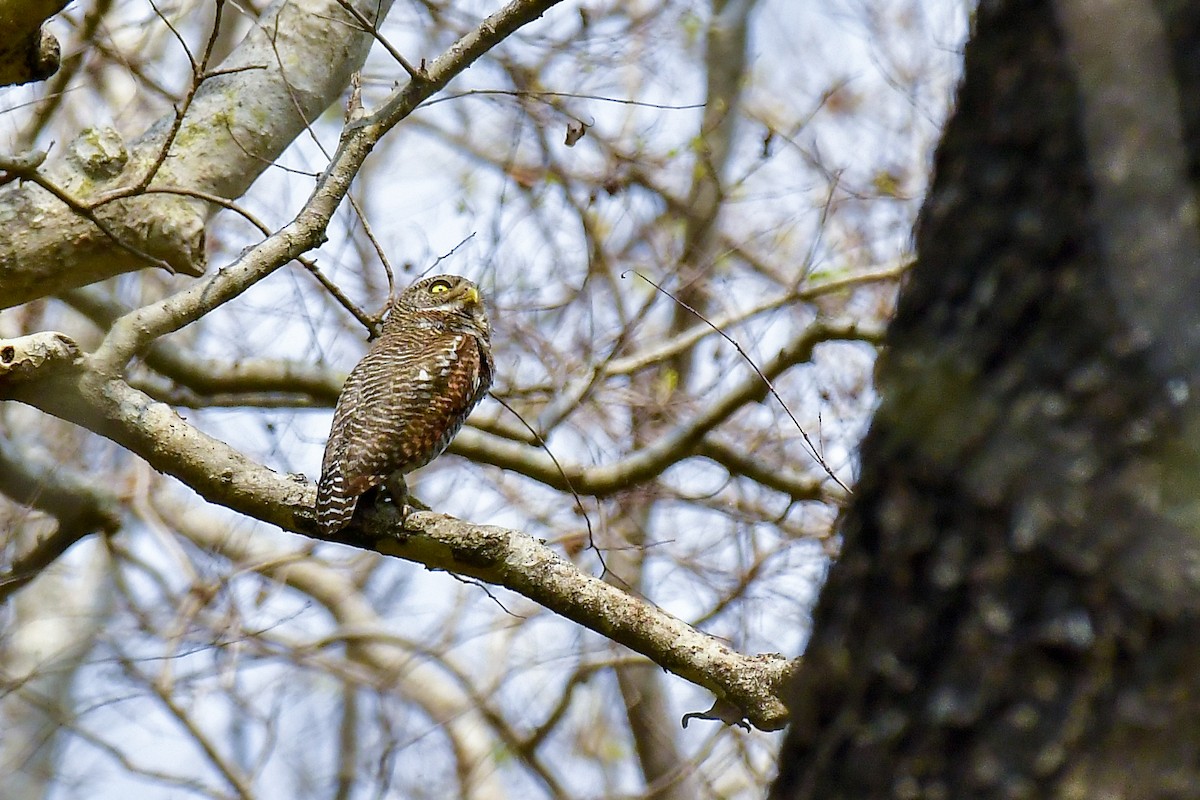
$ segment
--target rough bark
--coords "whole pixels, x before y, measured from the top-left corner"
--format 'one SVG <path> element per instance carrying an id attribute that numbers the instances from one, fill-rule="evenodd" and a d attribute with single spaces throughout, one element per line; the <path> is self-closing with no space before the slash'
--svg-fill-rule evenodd
<path id="1" fill-rule="evenodd" d="M 1200 620 L 1200 514 L 1197 506 L 1200 279 L 1195 183 L 1200 167 L 1200 76 L 1194 56 L 1200 40 L 1200 4 L 1186 2 L 1006 0 L 981 4 L 955 116 L 945 132 L 917 235 L 918 261 L 902 296 L 878 379 L 883 400 L 862 450 L 862 478 L 842 527 L 846 547 L 821 596 L 811 641 L 793 688 L 792 720 L 774 798 L 1180 798 L 1200 796 Z"/>

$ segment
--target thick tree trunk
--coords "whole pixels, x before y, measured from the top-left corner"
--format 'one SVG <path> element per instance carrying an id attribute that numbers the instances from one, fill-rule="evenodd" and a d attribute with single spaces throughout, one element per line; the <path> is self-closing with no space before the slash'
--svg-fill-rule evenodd
<path id="1" fill-rule="evenodd" d="M 824 590 L 791 704 L 793 717 L 774 798 L 1192 798 L 1200 796 L 1200 458 L 1197 450 L 1200 280 L 1195 181 L 1200 172 L 1200 4 L 1162 0 L 1009 0 L 981 3 L 957 111 L 945 133 L 917 236 L 918 264 L 905 288 L 878 379 L 883 400 L 862 451 L 862 479 L 843 525 L 845 549 Z"/>

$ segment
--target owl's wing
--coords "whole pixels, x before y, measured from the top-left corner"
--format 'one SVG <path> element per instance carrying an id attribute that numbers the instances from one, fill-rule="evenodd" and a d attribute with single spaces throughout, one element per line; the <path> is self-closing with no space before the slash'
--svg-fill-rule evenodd
<path id="1" fill-rule="evenodd" d="M 343 443 L 337 456 L 348 492 L 358 495 L 385 481 L 392 472 L 408 472 L 426 464 L 443 451 L 487 388 L 482 382 L 491 378 L 490 363 L 485 376 L 484 365 L 489 360 L 476 337 L 463 333 L 442 333 L 425 330 L 386 341 L 381 338 L 353 371 L 344 390 L 335 417 L 331 441 L 335 436 Z"/>

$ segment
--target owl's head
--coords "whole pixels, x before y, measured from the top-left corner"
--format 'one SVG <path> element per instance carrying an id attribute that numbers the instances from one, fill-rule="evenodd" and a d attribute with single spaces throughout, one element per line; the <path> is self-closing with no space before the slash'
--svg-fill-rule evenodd
<path id="1" fill-rule="evenodd" d="M 482 296 L 477 286 L 466 278 L 455 275 L 439 275 L 420 280 L 402 292 L 392 305 L 385 323 L 397 321 L 404 317 L 432 320 L 451 330 L 464 329 L 486 339 L 490 336 L 489 322 Z"/>

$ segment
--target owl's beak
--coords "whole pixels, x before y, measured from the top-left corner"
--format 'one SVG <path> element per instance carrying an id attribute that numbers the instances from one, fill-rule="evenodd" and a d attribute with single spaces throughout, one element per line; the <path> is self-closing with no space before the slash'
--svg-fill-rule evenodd
<path id="1" fill-rule="evenodd" d="M 467 304 L 472 305 L 481 305 L 481 295 L 476 287 L 473 286 L 468 288 L 465 297 Z"/>

